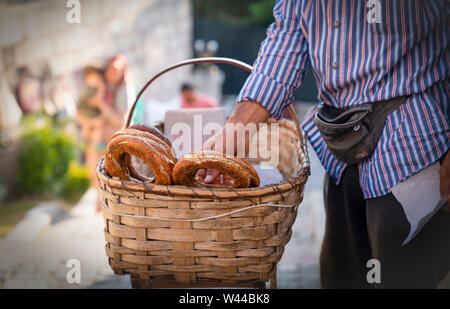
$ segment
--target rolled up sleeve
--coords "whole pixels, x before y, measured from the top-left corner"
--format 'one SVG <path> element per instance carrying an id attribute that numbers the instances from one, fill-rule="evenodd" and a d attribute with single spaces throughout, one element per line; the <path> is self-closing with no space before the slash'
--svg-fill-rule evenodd
<path id="1" fill-rule="evenodd" d="M 275 5 L 273 10 L 275 22 L 268 27 L 267 36 L 262 43 L 256 60 L 253 66 L 253 71 L 247 79 L 237 98 L 237 102 L 250 101 L 257 101 L 267 109 L 275 119 L 279 119 L 285 109 L 292 100 L 294 92 L 300 85 L 303 78 L 306 66 L 308 62 L 308 46 L 306 38 L 301 29 L 300 1 L 284 0 L 278 0 Z"/>

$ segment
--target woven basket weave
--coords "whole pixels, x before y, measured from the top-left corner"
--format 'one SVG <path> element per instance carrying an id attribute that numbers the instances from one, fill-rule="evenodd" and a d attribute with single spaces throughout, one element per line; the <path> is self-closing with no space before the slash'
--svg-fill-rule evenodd
<path id="1" fill-rule="evenodd" d="M 309 173 L 309 164 L 304 139 L 299 130 L 297 119 L 293 117 L 294 121 L 284 120 L 279 122 L 279 139 L 276 143 L 280 151 L 278 168 L 287 180 L 274 184 L 256 188 L 239 189 L 221 188 L 194 188 L 176 185 L 170 186 L 139 182 L 126 182 L 109 176 L 104 169 L 104 161 L 100 159 L 97 169 L 105 222 L 106 253 L 113 271 L 119 275 L 130 274 L 133 288 L 168 287 L 264 287 L 266 282 L 270 280 L 270 288 L 276 288 L 276 265 L 281 258 L 286 244 L 291 236 L 291 228 L 296 218 L 298 206 L 302 200 L 304 187 Z M 203 58 L 184 61 L 183 65 L 202 61 L 231 63 L 236 61 L 222 58 Z M 128 125 L 132 115 L 133 107 L 129 114 Z M 290 112 L 295 114 L 291 105 Z"/>

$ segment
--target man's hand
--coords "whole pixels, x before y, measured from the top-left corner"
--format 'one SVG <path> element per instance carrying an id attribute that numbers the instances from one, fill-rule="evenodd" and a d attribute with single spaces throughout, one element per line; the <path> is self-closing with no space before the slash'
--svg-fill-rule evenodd
<path id="1" fill-rule="evenodd" d="M 206 150 L 212 150 L 232 156 L 237 155 L 237 149 L 245 149 L 245 153 L 247 154 L 249 150 L 250 137 L 248 132 L 238 132 L 244 126 L 250 123 L 258 124 L 265 122 L 269 119 L 270 114 L 262 105 L 255 101 L 237 103 L 228 120 L 226 125 L 217 133 L 205 142 L 203 149 Z M 219 179 L 219 172 L 216 170 L 198 170 L 197 176 L 206 183 L 214 183 L 231 184 L 232 178 L 227 175 L 221 175 Z M 234 126 L 237 124 L 242 124 L 243 126 Z"/>
<path id="2" fill-rule="evenodd" d="M 440 193 L 441 197 L 445 198 L 450 199 L 450 150 L 445 156 L 440 169 Z M 450 203 L 448 200 L 447 203 L 441 208 L 446 211 L 450 211 Z"/>

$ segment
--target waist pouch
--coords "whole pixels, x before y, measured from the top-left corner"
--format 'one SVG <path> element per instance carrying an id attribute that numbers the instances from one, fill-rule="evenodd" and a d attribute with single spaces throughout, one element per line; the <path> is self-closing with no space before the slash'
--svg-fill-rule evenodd
<path id="1" fill-rule="evenodd" d="M 388 115 L 390 114 L 406 101 L 406 97 L 398 97 L 393 99 L 381 102 L 369 103 L 352 107 L 347 109 L 336 108 L 322 103 L 315 114 L 314 121 L 320 132 L 332 155 L 338 160 L 348 164 L 357 164 L 369 158 L 375 149 L 384 127 Z"/>

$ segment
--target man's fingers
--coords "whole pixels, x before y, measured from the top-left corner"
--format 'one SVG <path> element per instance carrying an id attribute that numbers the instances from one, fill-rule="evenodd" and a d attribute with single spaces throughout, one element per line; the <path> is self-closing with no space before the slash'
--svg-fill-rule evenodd
<path id="1" fill-rule="evenodd" d="M 207 174 L 207 173 L 206 169 L 199 169 L 197 172 L 197 176 L 202 180 L 204 180 Z"/>
<path id="2" fill-rule="evenodd" d="M 230 185 L 233 184 L 233 178 L 231 176 L 227 175 L 223 175 L 222 183 L 226 185 Z"/>
<path id="3" fill-rule="evenodd" d="M 214 184 L 223 184 L 223 175 L 221 174 L 215 179 Z"/>
<path id="4" fill-rule="evenodd" d="M 208 169 L 206 175 L 205 179 L 205 183 L 213 183 L 219 175 L 219 171 L 212 169 Z"/>

